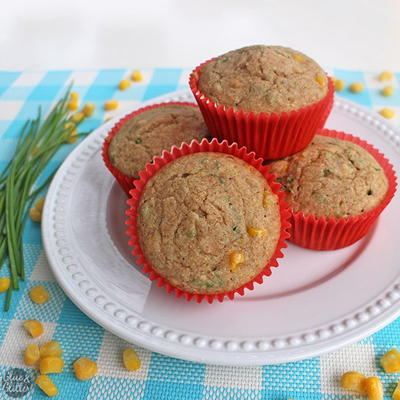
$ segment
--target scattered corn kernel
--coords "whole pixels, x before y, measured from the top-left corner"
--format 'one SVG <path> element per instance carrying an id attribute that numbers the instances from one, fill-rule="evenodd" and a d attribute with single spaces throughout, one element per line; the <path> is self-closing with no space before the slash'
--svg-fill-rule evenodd
<path id="1" fill-rule="evenodd" d="M 390 351 L 385 354 L 381 357 L 380 362 L 382 367 L 386 373 L 395 373 L 400 372 L 400 352 L 396 349 L 391 349 Z"/>
<path id="2" fill-rule="evenodd" d="M 31 320 L 26 320 L 23 324 L 23 326 L 30 335 L 34 338 L 38 337 L 42 335 L 44 331 L 43 325 L 40 321 L 33 319 Z"/>
<path id="3" fill-rule="evenodd" d="M 45 357 L 40 359 L 40 373 L 42 374 L 57 373 L 63 372 L 62 371 L 64 367 L 64 361 L 62 358 L 58 357 Z"/>
<path id="4" fill-rule="evenodd" d="M 341 79 L 334 79 L 335 90 L 338 91 L 340 91 L 344 89 L 345 87 L 345 82 Z"/>
<path id="5" fill-rule="evenodd" d="M 86 117 L 90 117 L 94 113 L 95 107 L 94 103 L 90 102 L 88 102 L 83 106 L 82 111 Z"/>
<path id="6" fill-rule="evenodd" d="M 70 99 L 71 101 L 75 101 L 78 102 L 79 98 L 79 94 L 76 92 L 71 92 L 70 95 Z"/>
<path id="7" fill-rule="evenodd" d="M 142 81 L 143 80 L 143 76 L 141 72 L 141 71 L 138 70 L 134 70 L 131 75 L 131 79 L 136 82 Z"/>
<path id="8" fill-rule="evenodd" d="M 45 375 L 40 375 L 36 378 L 35 382 L 40 389 L 48 396 L 50 397 L 55 396 L 58 394 L 58 390 L 51 379 L 51 378 Z"/>
<path id="9" fill-rule="evenodd" d="M 24 352 L 24 363 L 29 366 L 31 366 L 37 363 L 37 362 L 40 358 L 40 354 L 38 345 L 34 344 L 29 344 L 26 348 Z"/>
<path id="10" fill-rule="evenodd" d="M 7 277 L 4 277 L 0 278 L 0 293 L 4 292 L 8 290 L 10 286 L 10 279 Z"/>
<path id="11" fill-rule="evenodd" d="M 297 61 L 301 63 L 305 61 L 304 57 L 302 55 L 298 54 L 294 54 L 293 57 L 294 60 Z"/>
<path id="12" fill-rule="evenodd" d="M 85 114 L 81 111 L 82 112 L 78 112 L 72 115 L 71 119 L 74 123 L 78 123 L 82 121 L 85 117 Z"/>
<path id="13" fill-rule="evenodd" d="M 58 341 L 52 341 L 45 343 L 40 346 L 40 354 L 42 358 L 45 357 L 60 357 L 62 354 L 62 349 Z"/>
<path id="14" fill-rule="evenodd" d="M 400 400 L 400 381 L 399 381 L 392 395 L 392 398 L 395 400 Z"/>
<path id="15" fill-rule="evenodd" d="M 350 371 L 342 375 L 340 385 L 341 383 L 341 387 L 345 389 L 354 391 L 359 393 L 360 394 L 365 394 L 365 389 L 363 385 L 364 380 L 365 381 L 366 377 L 358 372 Z"/>
<path id="16" fill-rule="evenodd" d="M 386 86 L 381 90 L 381 94 L 386 97 L 389 97 L 393 95 L 394 94 L 394 90 L 393 86 Z"/>
<path id="17" fill-rule="evenodd" d="M 124 79 L 120 81 L 118 87 L 121 90 L 125 90 L 131 86 L 131 81 L 128 79 Z"/>
<path id="18" fill-rule="evenodd" d="M 324 87 L 326 82 L 325 83 L 325 79 L 323 75 L 321 74 L 317 74 L 315 78 L 316 82 L 322 87 Z"/>
<path id="19" fill-rule="evenodd" d="M 75 361 L 73 365 L 75 375 L 77 379 L 82 380 L 86 380 L 90 379 L 96 375 L 98 368 L 96 363 L 90 359 L 85 357 L 82 357 Z"/>
<path id="20" fill-rule="evenodd" d="M 363 83 L 359 82 L 354 82 L 350 84 L 349 89 L 352 93 L 359 93 L 363 91 L 364 90 L 364 86 Z"/>
<path id="21" fill-rule="evenodd" d="M 42 214 L 40 210 L 39 210 L 35 207 L 34 207 L 29 210 L 29 215 L 32 221 L 35 222 L 41 222 L 41 220 Z"/>
<path id="22" fill-rule="evenodd" d="M 388 71 L 382 71 L 378 76 L 378 80 L 381 81 L 385 81 L 392 80 L 394 76 L 392 72 Z"/>
<path id="23" fill-rule="evenodd" d="M 67 104 L 68 109 L 71 111 L 75 111 L 79 108 L 79 104 L 78 101 L 72 100 L 70 100 Z"/>
<path id="24" fill-rule="evenodd" d="M 109 111 L 117 109 L 119 105 L 119 102 L 117 100 L 113 99 L 105 101 L 104 106 L 105 110 Z"/>
<path id="25" fill-rule="evenodd" d="M 256 228 L 251 226 L 247 228 L 247 233 L 248 231 L 249 236 L 254 237 L 265 237 L 267 232 L 265 231 L 267 230 L 260 228 Z"/>
<path id="26" fill-rule="evenodd" d="M 242 252 L 234 251 L 229 255 L 229 259 L 231 270 L 231 272 L 235 272 L 239 265 L 243 263 L 244 261 L 244 256 Z"/>
<path id="27" fill-rule="evenodd" d="M 132 371 L 137 370 L 141 367 L 141 362 L 137 354 L 133 349 L 129 348 L 128 348 L 123 351 L 123 363 L 125 367 L 128 371 Z"/>
<path id="28" fill-rule="evenodd" d="M 379 112 L 379 114 L 385 118 L 389 119 L 393 119 L 394 118 L 396 114 L 394 110 L 390 108 L 384 107 L 386 108 L 382 108 Z"/>
<path id="29" fill-rule="evenodd" d="M 42 198 L 38 198 L 36 202 L 35 201 L 35 206 L 34 206 L 37 210 L 42 211 L 44 206 L 45 199 L 43 196 Z"/>
<path id="30" fill-rule="evenodd" d="M 363 383 L 363 388 L 364 386 L 365 393 L 368 397 L 369 400 L 382 400 L 383 398 L 383 387 L 381 382 L 379 378 L 374 376 L 375 377 L 370 377 L 364 380 Z"/>
<path id="31" fill-rule="evenodd" d="M 31 288 L 30 293 L 30 297 L 32 301 L 38 304 L 42 304 L 48 301 L 49 297 L 49 293 L 48 292 L 43 286 L 39 285 Z"/>

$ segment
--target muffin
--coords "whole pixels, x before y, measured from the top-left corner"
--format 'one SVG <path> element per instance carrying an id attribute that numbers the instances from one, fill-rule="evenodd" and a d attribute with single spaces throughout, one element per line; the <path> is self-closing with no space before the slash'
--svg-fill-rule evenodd
<path id="1" fill-rule="evenodd" d="M 340 132 L 325 130 L 316 136 L 308 147 L 299 153 L 271 163 L 271 170 L 276 176 L 286 194 L 286 199 L 292 210 L 292 223 L 291 240 L 304 247 L 321 250 L 336 249 L 350 245 L 364 236 L 373 225 L 379 215 L 393 197 L 395 190 L 395 178 L 393 168 L 383 156 L 369 144 L 351 135 Z"/>
<path id="2" fill-rule="evenodd" d="M 261 159 L 255 160 L 253 154 L 248 154 L 243 148 L 239 150 L 237 145 L 229 146 L 227 142 L 219 143 L 215 139 L 210 143 L 204 140 L 200 143 L 193 141 L 191 145 L 183 144 L 180 149 L 175 148 L 172 153 L 164 152 L 163 157 L 154 159 L 155 164 L 147 165 L 145 172 L 130 193 L 132 197 L 128 202 L 131 207 L 128 213 L 130 243 L 134 248 L 133 254 L 138 256 L 138 263 L 144 265 L 144 272 L 149 273 L 151 278 L 159 281 L 158 287 L 165 285 L 168 292 L 174 291 L 177 297 L 184 295 L 188 301 L 193 297 L 199 302 L 206 298 L 211 303 L 215 297 L 221 301 L 226 296 L 232 299 L 235 292 L 243 294 L 245 288 L 253 289 L 254 282 L 261 283 L 264 275 L 270 275 L 270 266 L 277 266 L 276 258 L 282 256 L 280 249 L 285 246 L 288 213 L 287 206 L 282 200 L 283 193 L 266 166 L 262 166 Z"/>
<path id="3" fill-rule="evenodd" d="M 183 142 L 190 142 L 194 139 L 200 140 L 209 134 L 198 107 L 190 103 L 164 103 L 138 110 L 124 118 L 113 128 L 105 142 L 106 148 L 104 152 L 105 160 L 111 171 L 116 177 L 127 193 L 132 187 L 132 181 L 139 178 L 138 172 L 144 169 L 145 165 L 151 161 L 155 155 L 160 155 L 164 149 L 169 149 L 174 145 L 179 145 Z"/>
<path id="4" fill-rule="evenodd" d="M 192 72 L 189 83 L 212 135 L 220 139 L 227 139 L 230 143 L 235 142 L 246 147 L 265 159 L 273 159 L 285 157 L 303 149 L 309 144 L 318 129 L 322 128 L 330 112 L 333 101 L 333 84 L 319 65 L 309 57 L 297 51 L 285 47 L 257 45 L 235 50 L 202 64 Z"/>

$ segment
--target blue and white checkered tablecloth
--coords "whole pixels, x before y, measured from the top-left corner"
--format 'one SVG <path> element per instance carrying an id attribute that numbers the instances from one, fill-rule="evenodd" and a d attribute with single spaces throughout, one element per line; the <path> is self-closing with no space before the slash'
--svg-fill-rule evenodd
<path id="1" fill-rule="evenodd" d="M 142 361 L 142 368 L 135 372 L 127 372 L 121 365 L 121 350 L 127 345 L 122 340 L 105 331 L 76 308 L 59 287 L 49 269 L 42 246 L 39 225 L 29 221 L 24 234 L 24 248 L 26 260 L 26 279 L 18 293 L 14 293 L 10 312 L 4 313 L 3 308 L 4 293 L 0 296 L 0 375 L 3 384 L 7 371 L 13 368 L 23 368 L 29 374 L 35 373 L 25 366 L 22 359 L 22 352 L 26 345 L 32 341 L 21 326 L 24 320 L 36 318 L 44 322 L 45 334 L 36 342 L 41 343 L 52 339 L 59 340 L 64 350 L 65 368 L 62 374 L 54 375 L 54 380 L 59 389 L 58 399 L 79 400 L 83 399 L 160 400 L 204 400 L 313 399 L 332 399 L 355 398 L 339 388 L 338 378 L 343 371 L 356 370 L 370 376 L 377 375 L 383 380 L 386 389 L 385 396 L 389 399 L 395 383 L 400 376 L 384 374 L 379 365 L 379 357 L 392 347 L 400 345 L 400 318 L 371 337 L 332 353 L 300 362 L 271 366 L 247 367 L 224 367 L 187 362 L 171 358 L 142 349 L 137 349 Z M 114 98 L 120 101 L 120 107 L 115 113 L 119 113 L 146 100 L 178 89 L 187 88 L 188 69 L 165 69 L 143 70 L 144 80 L 133 84 L 127 91 L 117 91 L 117 83 L 130 74 L 130 69 L 102 70 L 19 72 L 0 71 L 0 170 L 5 166 L 16 143 L 17 135 L 25 120 L 36 115 L 39 105 L 46 111 L 72 81 L 83 102 L 90 101 L 97 105 L 95 114 L 82 124 L 80 130 L 85 131 L 98 127 L 110 114 L 104 112 L 102 106 L 105 100 Z M 385 98 L 378 93 L 383 83 L 376 80 L 377 72 L 362 72 L 335 69 L 327 71 L 347 82 L 362 81 L 368 89 L 357 95 L 344 90 L 339 95 L 376 110 L 386 106 L 394 108 L 398 115 L 393 122 L 400 126 L 400 72 L 392 83 L 396 87 L 395 96 Z M 81 356 L 86 356 L 96 360 L 99 366 L 99 374 L 90 381 L 81 382 L 74 377 L 71 367 L 73 361 Z M 44 305 L 33 304 L 28 297 L 29 288 L 38 284 L 44 285 L 51 294 L 51 301 Z M 52 172 L 76 144 L 66 146 L 58 153 L 46 172 Z M 44 399 L 45 395 L 36 387 L 32 387 L 23 399 Z M 0 383 L 0 399 L 12 399 L 6 393 L 4 385 Z M 8 275 L 7 266 L 0 269 L 0 276 Z"/>

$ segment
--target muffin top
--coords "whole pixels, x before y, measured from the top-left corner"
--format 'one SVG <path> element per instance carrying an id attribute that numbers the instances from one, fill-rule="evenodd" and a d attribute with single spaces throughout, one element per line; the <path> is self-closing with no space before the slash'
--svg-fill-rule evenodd
<path id="1" fill-rule="evenodd" d="M 320 135 L 316 135 L 310 145 L 302 151 L 286 158 L 271 163 L 272 172 L 277 175 L 277 180 L 281 182 L 287 194 L 286 200 L 297 213 L 301 211 L 306 215 L 312 214 L 318 217 L 323 216 L 336 218 L 353 216 L 362 214 L 372 209 L 382 201 L 388 189 L 388 181 L 382 168 L 372 155 L 360 146 L 348 141 Z"/>
<path id="2" fill-rule="evenodd" d="M 191 293 L 221 293 L 235 289 L 256 277 L 265 266 L 273 255 L 280 235 L 280 215 L 278 198 L 272 191 L 262 174 L 250 165 L 235 157 L 219 153 L 204 152 L 184 156 L 168 164 L 157 172 L 148 182 L 141 197 L 138 210 L 138 235 L 140 244 L 145 257 L 155 270 L 174 286 Z"/>
<path id="3" fill-rule="evenodd" d="M 229 52 L 206 64 L 201 69 L 198 85 L 200 91 L 211 100 L 219 105 L 223 105 L 227 108 L 231 107 L 237 110 L 272 113 L 273 112 L 280 113 L 298 109 L 319 101 L 327 94 L 327 78 L 325 73 L 315 61 L 300 52 L 285 47 L 275 46 L 256 45 L 243 48 Z"/>
<path id="4" fill-rule="evenodd" d="M 179 145 L 183 142 L 190 142 L 194 139 L 200 140 L 208 135 L 208 131 L 198 108 L 184 105 L 164 105 L 140 113 L 124 123 L 112 139 L 109 148 L 108 152 L 111 164 L 121 172 L 133 178 L 138 178 L 138 171 L 144 169 L 146 163 L 150 163 L 155 155 L 160 155 L 164 149 L 168 150 L 174 145 Z"/>

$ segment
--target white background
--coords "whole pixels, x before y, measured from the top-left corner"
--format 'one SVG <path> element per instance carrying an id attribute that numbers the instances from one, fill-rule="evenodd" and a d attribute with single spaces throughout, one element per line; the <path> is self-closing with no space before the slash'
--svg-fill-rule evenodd
<path id="1" fill-rule="evenodd" d="M 63 69 L 120 67 L 124 68 L 163 67 L 191 67 L 208 58 L 245 45 L 258 43 L 287 45 L 307 53 L 325 67 L 337 67 L 355 69 L 387 69 L 400 70 L 400 0 L 250 0 L 244 1 L 236 0 L 204 1 L 174 0 L 153 1 L 145 0 L 24 0 L 0 0 L 0 69 Z"/>

